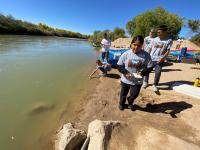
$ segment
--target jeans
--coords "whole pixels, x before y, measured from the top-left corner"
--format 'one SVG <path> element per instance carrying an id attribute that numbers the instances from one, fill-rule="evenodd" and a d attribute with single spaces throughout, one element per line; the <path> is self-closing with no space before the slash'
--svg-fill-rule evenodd
<path id="1" fill-rule="evenodd" d="M 158 64 L 157 61 L 154 61 L 152 62 L 155 69 L 155 72 L 154 83 L 153 83 L 156 87 L 158 85 L 161 75 L 161 73 L 164 62 Z M 145 77 L 144 75 L 144 80 L 142 81 L 147 82 L 148 82 L 149 78 L 149 74 L 148 73 Z"/>
<path id="2" fill-rule="evenodd" d="M 138 96 L 141 88 L 141 84 L 137 85 L 132 85 L 121 82 L 121 87 L 120 100 L 119 105 L 124 106 L 125 102 L 126 102 L 126 98 L 130 88 L 130 96 L 128 98 L 128 103 L 129 105 L 133 104 L 134 101 Z"/>
<path id="3" fill-rule="evenodd" d="M 101 66 L 100 65 L 99 70 L 101 70 L 103 74 L 107 74 L 107 70 L 103 67 L 105 66 Z"/>

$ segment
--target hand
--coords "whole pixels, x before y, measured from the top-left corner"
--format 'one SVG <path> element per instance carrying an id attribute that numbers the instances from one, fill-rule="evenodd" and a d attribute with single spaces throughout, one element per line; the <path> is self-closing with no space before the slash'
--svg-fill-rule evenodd
<path id="1" fill-rule="evenodd" d="M 161 58 L 157 63 L 157 64 L 161 63 L 165 61 L 165 58 Z"/>

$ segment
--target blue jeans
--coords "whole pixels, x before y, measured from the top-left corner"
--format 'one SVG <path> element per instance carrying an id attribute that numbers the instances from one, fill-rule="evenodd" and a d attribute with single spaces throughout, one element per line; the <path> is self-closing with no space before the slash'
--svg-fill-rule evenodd
<path id="1" fill-rule="evenodd" d="M 158 64 L 157 61 L 153 61 L 152 64 L 153 62 L 153 68 L 155 68 L 155 72 L 154 83 L 153 83 L 156 87 L 158 85 L 161 75 L 161 73 L 164 62 L 162 62 Z M 144 75 L 144 80 L 142 81 L 147 82 L 148 82 L 149 78 L 149 74 L 148 73 L 145 77 Z"/>

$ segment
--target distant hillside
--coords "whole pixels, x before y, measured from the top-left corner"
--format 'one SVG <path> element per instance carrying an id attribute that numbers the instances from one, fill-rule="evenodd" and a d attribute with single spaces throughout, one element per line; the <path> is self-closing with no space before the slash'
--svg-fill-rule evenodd
<path id="1" fill-rule="evenodd" d="M 41 23 L 37 24 L 37 25 L 26 21 L 18 20 L 11 16 L 7 16 L 0 14 L 0 34 L 14 34 L 31 35 L 35 35 L 52 36 L 57 36 L 64 37 L 77 38 L 86 39 L 90 37 L 87 35 L 82 35 L 81 33 L 69 31 L 61 29 L 49 27 L 48 25 Z"/>

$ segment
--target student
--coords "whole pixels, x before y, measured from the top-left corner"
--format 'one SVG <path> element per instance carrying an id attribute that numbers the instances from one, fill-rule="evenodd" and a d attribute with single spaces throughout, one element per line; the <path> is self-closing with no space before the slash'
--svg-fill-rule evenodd
<path id="1" fill-rule="evenodd" d="M 149 47 L 154 39 L 155 37 L 155 29 L 152 28 L 149 33 L 149 36 L 145 37 L 144 40 L 143 49 L 149 53 L 151 53 L 149 51 Z M 148 85 L 147 82 L 144 82 L 147 80 L 145 79 L 149 77 L 145 76 L 144 77 L 144 81 L 142 86 L 143 88 L 147 88 Z"/>
<path id="2" fill-rule="evenodd" d="M 104 37 L 101 42 L 102 48 L 102 61 L 104 62 L 105 57 L 106 58 L 106 62 L 108 62 L 109 54 L 109 49 L 111 45 L 111 42 L 109 38 L 108 37 L 107 32 L 106 34 L 105 32 Z"/>
<path id="3" fill-rule="evenodd" d="M 153 86 L 153 90 L 154 92 L 158 92 L 158 87 L 157 87 L 161 76 L 161 72 L 163 65 L 164 62 L 170 51 L 170 50 L 172 43 L 172 39 L 169 38 L 167 32 L 167 26 L 165 25 L 160 25 L 157 31 L 157 36 L 159 36 L 155 38 L 150 46 L 149 45 L 149 50 L 153 64 L 153 65 L 155 69 L 155 74 Z M 144 84 L 148 85 L 149 73 L 146 78 L 144 80 Z"/>
<path id="4" fill-rule="evenodd" d="M 144 40 L 143 49 L 148 52 L 149 52 L 149 48 L 148 48 L 151 43 L 155 37 L 155 29 L 152 28 L 149 33 L 149 36 L 145 37 Z"/>
<path id="5" fill-rule="evenodd" d="M 111 69 L 111 65 L 105 62 L 101 62 L 99 59 L 96 61 L 97 67 L 89 77 L 90 78 L 92 78 L 92 76 L 97 70 L 101 70 L 102 73 L 101 76 L 106 76 L 108 71 L 112 70 Z"/>
<path id="6" fill-rule="evenodd" d="M 121 88 L 119 105 L 119 109 L 122 110 L 125 108 L 126 97 L 127 97 L 129 90 L 130 92 L 130 96 L 127 98 L 128 102 L 128 108 L 132 110 L 134 110 L 133 101 L 138 97 L 142 84 L 143 79 L 142 76 L 147 74 L 148 73 L 152 70 L 151 63 L 151 58 L 149 54 L 145 51 L 142 48 L 144 40 L 142 36 L 137 36 L 133 38 L 133 39 L 130 46 L 131 50 L 129 50 L 123 53 L 119 59 L 119 61 L 117 63 L 119 72 L 123 73 L 122 74 L 121 79 Z"/>

